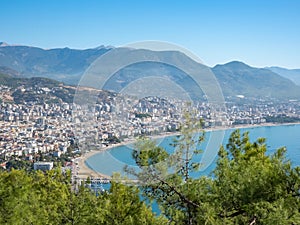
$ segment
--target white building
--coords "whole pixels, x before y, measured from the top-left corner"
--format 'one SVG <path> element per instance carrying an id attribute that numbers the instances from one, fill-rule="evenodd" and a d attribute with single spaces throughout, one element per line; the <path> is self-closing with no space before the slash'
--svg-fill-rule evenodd
<path id="1" fill-rule="evenodd" d="M 38 162 L 34 163 L 34 170 L 43 170 L 41 171 L 51 170 L 53 167 L 53 162 Z"/>

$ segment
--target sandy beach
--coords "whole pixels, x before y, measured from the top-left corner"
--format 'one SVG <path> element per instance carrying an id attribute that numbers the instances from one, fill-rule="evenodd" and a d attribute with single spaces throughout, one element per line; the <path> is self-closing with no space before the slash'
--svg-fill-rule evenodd
<path id="1" fill-rule="evenodd" d="M 86 160 L 94 155 L 118 146 L 123 146 L 121 145 L 129 144 L 135 142 L 132 140 L 130 141 L 124 142 L 106 147 L 99 150 L 93 150 L 86 153 L 85 154 L 78 158 L 78 166 L 77 177 L 80 179 L 85 179 L 88 177 L 92 177 L 105 178 L 110 179 L 111 177 L 107 175 L 103 174 L 92 169 L 87 165 Z"/>
<path id="2" fill-rule="evenodd" d="M 77 177 L 81 179 L 85 179 L 88 177 L 94 177 L 105 178 L 110 179 L 111 177 L 107 175 L 103 174 L 100 173 L 92 169 L 86 164 L 86 160 L 90 157 L 101 152 L 106 151 L 112 148 L 119 146 L 131 144 L 135 142 L 135 139 L 131 139 L 120 143 L 112 145 L 99 150 L 93 150 L 83 155 L 79 158 L 78 159 L 78 170 Z M 253 124 L 254 125 L 249 124 L 232 126 L 222 127 L 216 127 L 204 129 L 206 131 L 210 131 L 225 130 L 232 129 L 253 128 L 260 127 L 277 126 L 298 125 L 300 122 L 296 123 L 282 123 L 284 124 L 273 123 Z M 159 135 L 156 135 L 150 137 L 153 139 L 157 139 L 172 136 L 181 134 L 178 132 L 174 132 L 172 133 L 163 133 Z"/>
<path id="3" fill-rule="evenodd" d="M 106 178 L 110 178 L 110 177 L 104 174 L 102 174 L 88 167 L 88 166 L 86 163 L 86 159 L 87 159 L 92 156 L 103 151 L 105 151 L 108 149 L 104 148 L 106 149 L 98 150 L 93 150 L 85 154 L 79 158 L 78 157 L 77 177 L 80 179 L 85 179 L 88 177 L 97 177 Z"/>

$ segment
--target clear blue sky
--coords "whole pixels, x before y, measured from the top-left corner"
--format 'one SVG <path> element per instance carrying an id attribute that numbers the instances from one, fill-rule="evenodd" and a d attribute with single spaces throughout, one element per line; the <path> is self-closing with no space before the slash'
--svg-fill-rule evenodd
<path id="1" fill-rule="evenodd" d="M 158 40 L 171 42 L 185 47 L 193 52 L 209 65 L 213 65 L 234 60 L 243 61 L 251 65 L 260 67 L 275 65 L 290 68 L 300 68 L 300 0 L 230 0 L 166 1 L 143 1 L 85 0 L 0 0 L 0 40 L 13 44 L 19 44 L 35 46 L 46 48 L 67 47 L 74 48 L 91 48 L 101 45 L 110 45 L 117 46 L 137 41 L 150 40 Z"/>

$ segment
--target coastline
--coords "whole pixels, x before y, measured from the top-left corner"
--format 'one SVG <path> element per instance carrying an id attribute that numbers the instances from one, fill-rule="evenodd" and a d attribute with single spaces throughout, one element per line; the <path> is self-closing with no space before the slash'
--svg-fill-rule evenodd
<path id="1" fill-rule="evenodd" d="M 221 130 L 238 129 L 249 128 L 266 127 L 283 126 L 295 125 L 299 125 L 300 123 L 300 122 L 294 122 L 292 123 L 270 123 L 252 124 L 242 124 L 229 126 L 223 127 L 225 126 L 216 127 L 205 129 L 203 130 L 208 131 L 216 131 Z"/>
<path id="2" fill-rule="evenodd" d="M 135 139 L 132 138 L 123 142 L 109 146 L 106 147 L 99 150 L 92 150 L 85 154 L 80 157 L 78 162 L 78 166 L 77 177 L 80 179 L 85 179 L 88 177 L 94 177 L 105 178 L 110 179 L 111 177 L 107 175 L 101 173 L 94 170 L 87 164 L 86 160 L 96 154 L 100 153 L 104 151 L 107 151 L 113 148 L 120 146 L 131 144 L 135 142 Z M 205 132 L 224 130 L 235 129 L 251 128 L 266 127 L 283 126 L 296 125 L 300 125 L 300 122 L 296 122 L 294 123 L 270 123 L 254 124 L 236 125 L 223 127 L 225 126 L 223 126 L 204 129 Z M 157 135 L 152 136 L 150 137 L 154 139 L 163 138 L 180 134 L 179 132 L 173 132 L 171 133 L 167 132 L 169 133 L 164 133 Z"/>
<path id="3" fill-rule="evenodd" d="M 110 179 L 111 177 L 94 170 L 90 167 L 86 161 L 86 160 L 94 155 L 102 152 L 107 151 L 112 148 L 128 144 L 134 143 L 136 141 L 134 140 L 129 140 L 125 142 L 123 142 L 109 146 L 106 147 L 99 150 L 92 150 L 86 153 L 80 157 L 78 159 L 78 165 L 77 178 L 81 179 L 85 179 L 88 177 L 92 177 L 105 178 Z"/>

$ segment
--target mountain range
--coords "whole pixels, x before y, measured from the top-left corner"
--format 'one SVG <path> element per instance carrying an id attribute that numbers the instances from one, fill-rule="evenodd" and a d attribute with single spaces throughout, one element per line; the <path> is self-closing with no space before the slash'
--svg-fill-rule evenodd
<path id="1" fill-rule="evenodd" d="M 222 88 L 224 95 L 227 96 L 241 95 L 264 99 L 265 98 L 270 99 L 268 98 L 285 99 L 299 99 L 300 91 L 299 86 L 294 83 L 290 80 L 270 70 L 263 68 L 255 68 L 245 64 L 245 63 L 235 61 L 222 65 L 218 65 L 212 68 L 212 72 L 213 71 Z"/>
<path id="2" fill-rule="evenodd" d="M 46 77 L 68 83 L 74 84 L 79 81 L 80 78 L 85 69 L 98 57 L 111 49 L 103 46 L 92 49 L 80 50 L 65 48 L 50 49 L 46 50 L 41 48 L 25 46 L 9 45 L 1 41 L 0 48 L 0 66 L 13 69 L 25 77 L 33 77 L 37 76 Z"/>
<path id="3" fill-rule="evenodd" d="M 47 50 L 35 47 L 23 46 L 12 46 L 0 41 L 0 73 L 8 75 L 12 77 L 44 77 L 49 78 L 63 82 L 67 84 L 76 85 L 84 72 L 95 59 L 114 48 L 102 46 L 91 49 L 80 50 L 65 48 L 49 49 Z M 225 97 L 240 96 L 268 99 L 274 98 L 285 100 L 293 99 L 300 100 L 300 70 L 290 70 L 278 67 L 260 68 L 252 67 L 242 62 L 234 61 L 221 65 L 217 65 L 209 69 L 215 74 Z M 134 80 L 151 75 L 152 76 L 171 78 L 183 87 L 191 89 L 191 93 L 196 90 L 192 79 L 182 71 L 169 65 L 162 65 L 161 63 L 149 62 L 143 62 L 128 66 L 116 72 L 112 80 L 106 84 L 108 90 L 120 90 Z M 176 51 L 165 51 L 163 52 L 155 52 L 163 59 L 171 59 L 177 62 L 184 62 L 186 66 L 200 68 L 198 63 L 192 60 L 184 54 Z M 149 50 L 139 50 L 131 49 L 131 51 L 137 51 L 141 59 L 146 54 L 155 54 Z"/>
<path id="4" fill-rule="evenodd" d="M 289 69 L 278 67 L 266 67 L 266 69 L 268 69 L 280 75 L 293 81 L 295 84 L 300 85 L 300 69 Z"/>

